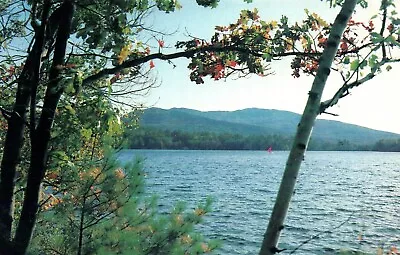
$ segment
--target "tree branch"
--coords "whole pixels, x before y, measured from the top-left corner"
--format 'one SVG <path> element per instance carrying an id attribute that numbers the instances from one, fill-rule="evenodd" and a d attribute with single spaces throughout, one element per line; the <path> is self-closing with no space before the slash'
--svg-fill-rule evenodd
<path id="1" fill-rule="evenodd" d="M 342 87 L 338 89 L 334 96 L 330 99 L 323 102 L 321 102 L 320 110 L 320 114 L 325 113 L 326 109 L 333 106 L 337 104 L 339 100 L 340 99 L 350 94 L 348 91 L 353 88 L 357 87 L 366 82 L 370 80 L 376 76 L 375 72 L 371 72 L 361 79 L 357 79 L 357 80 L 351 83 L 345 83 Z M 400 62 L 400 59 L 395 59 L 391 60 L 387 59 L 383 59 L 380 63 L 377 64 L 376 69 L 378 69 L 385 65 L 385 64 L 390 63 Z"/>
<path id="2" fill-rule="evenodd" d="M 91 83 L 96 81 L 100 79 L 116 73 L 126 68 L 134 67 L 155 59 L 166 60 L 170 60 L 180 58 L 190 58 L 194 56 L 199 53 L 212 52 L 223 52 L 232 51 L 252 55 L 258 57 L 262 57 L 264 53 L 247 48 L 239 47 L 234 45 L 226 46 L 211 45 L 197 48 L 190 49 L 185 51 L 168 54 L 158 53 L 153 54 L 126 61 L 121 64 L 111 68 L 106 68 L 102 70 L 95 74 L 89 76 L 84 79 L 82 83 L 83 86 Z M 318 52 L 313 53 L 307 52 L 285 52 L 277 54 L 272 54 L 271 57 L 276 58 L 292 56 L 320 56 L 323 54 Z M 366 44 L 354 50 L 345 52 L 341 52 L 340 55 L 355 53 L 371 44 Z"/>

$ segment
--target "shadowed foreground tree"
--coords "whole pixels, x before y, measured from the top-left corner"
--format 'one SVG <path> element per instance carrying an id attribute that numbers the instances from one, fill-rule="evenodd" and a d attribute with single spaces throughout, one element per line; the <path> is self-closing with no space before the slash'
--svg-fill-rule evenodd
<path id="1" fill-rule="evenodd" d="M 98 127 L 108 127 L 113 134 L 121 108 L 115 108 L 110 102 L 123 104 L 121 97 L 147 90 L 154 84 L 148 78 L 148 68 L 140 65 L 156 58 L 165 58 L 162 54 L 150 54 L 150 46 L 138 40 L 139 36 L 146 40 L 161 34 L 145 27 L 143 20 L 151 10 L 169 12 L 181 6 L 175 1 L 79 1 L 67 0 L 54 2 L 49 0 L 7 1 L 0 2 L 2 32 L 0 36 L 1 67 L 1 111 L 4 118 L 1 123 L 2 132 L 1 161 L 0 186 L 0 254 L 24 254 L 29 247 L 39 210 L 48 206 L 45 199 L 60 204 L 60 208 L 72 208 L 68 222 L 80 230 L 77 241 L 79 254 L 83 252 L 83 231 L 115 215 L 120 204 L 109 206 L 116 200 L 123 204 L 118 197 L 102 200 L 102 196 L 108 197 L 105 187 L 113 187 L 109 171 L 117 170 L 115 164 L 108 166 L 109 158 L 94 153 L 97 145 L 104 150 L 100 143 L 93 144 L 93 150 L 90 158 L 80 158 L 88 148 L 85 140 L 105 139 L 109 134 L 96 132 Z M 185 231 L 165 237 L 176 241 L 191 228 L 187 226 Z M 126 185 L 127 198 L 136 192 L 128 181 Z M 84 181 L 83 190 L 73 194 L 78 188 L 69 184 Z M 76 124 L 79 131 L 69 129 L 69 120 Z M 75 115 L 76 119 L 62 118 L 65 112 Z M 167 57 L 193 56 L 194 52 Z M 80 162 L 92 162 L 97 160 L 102 163 L 84 165 Z M 153 253 L 160 249 L 156 241 L 156 247 L 148 252 Z M 85 112 L 90 117 L 82 118 L 79 111 Z M 84 171 L 94 171 L 87 179 Z M 75 201 L 79 193 L 84 199 Z M 86 221 L 97 214 L 92 223 Z M 104 186 L 95 191 L 95 184 Z M 212 249 L 203 247 L 202 252 L 207 252 Z M 80 222 L 75 224 L 78 211 Z M 215 0 L 202 5 L 215 4 Z M 192 216 L 191 224 L 197 222 Z M 55 164 L 59 170 L 51 169 Z M 189 246 L 196 243 L 187 241 Z M 96 177 L 90 182 L 90 176 Z M 150 68 L 155 66 L 150 61 Z M 160 39 L 157 44 L 162 47 Z M 49 179 L 57 181 L 48 183 Z M 203 212 L 194 215 L 202 216 Z M 107 186 L 102 180 L 107 180 Z"/>

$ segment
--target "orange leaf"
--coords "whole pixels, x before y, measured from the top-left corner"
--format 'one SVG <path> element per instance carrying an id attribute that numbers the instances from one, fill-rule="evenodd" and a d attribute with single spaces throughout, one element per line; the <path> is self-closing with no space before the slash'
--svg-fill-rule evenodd
<path id="1" fill-rule="evenodd" d="M 125 59 L 129 56 L 131 52 L 132 45 L 130 42 L 129 44 L 124 46 L 121 50 L 117 58 L 118 58 L 118 64 L 122 64 Z"/>
<path id="2" fill-rule="evenodd" d="M 48 180 L 49 179 L 56 179 L 58 176 L 58 174 L 54 172 L 50 173 L 47 175 Z"/>
<path id="3" fill-rule="evenodd" d="M 228 60 L 226 63 L 227 66 L 234 67 L 238 64 L 236 61 L 232 60 Z"/>
<path id="4" fill-rule="evenodd" d="M 290 38 L 288 38 L 285 40 L 286 44 L 286 49 L 287 51 L 291 51 L 293 48 L 293 40 Z"/>
<path id="5" fill-rule="evenodd" d="M 204 252 L 210 252 L 211 250 L 209 247 L 206 243 L 201 243 L 201 248 L 203 251 Z"/>
<path id="6" fill-rule="evenodd" d="M 150 68 L 154 68 L 155 66 L 154 62 L 153 61 L 152 59 L 150 62 Z"/>
<path id="7" fill-rule="evenodd" d="M 121 168 L 117 169 L 115 171 L 115 176 L 119 179 L 123 179 L 125 177 L 125 173 L 124 172 Z"/>
<path id="8" fill-rule="evenodd" d="M 204 214 L 207 212 L 204 212 L 206 211 L 200 208 L 196 208 L 194 211 L 195 215 L 200 216 L 206 215 Z"/>

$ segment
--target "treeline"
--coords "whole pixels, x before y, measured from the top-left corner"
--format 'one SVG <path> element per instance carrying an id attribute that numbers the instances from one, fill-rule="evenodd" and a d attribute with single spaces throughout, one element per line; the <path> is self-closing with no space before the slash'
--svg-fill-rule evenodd
<path id="1" fill-rule="evenodd" d="M 244 136 L 239 134 L 223 133 L 201 132 L 194 133 L 174 130 L 174 131 L 156 129 L 145 127 L 129 130 L 125 134 L 125 140 L 129 149 L 181 149 L 204 150 L 265 150 L 271 146 L 274 150 L 289 150 L 292 143 L 292 137 L 288 137 L 279 135 L 252 135 Z M 367 151 L 374 150 L 391 151 L 384 148 L 394 148 L 386 141 L 381 141 L 375 144 L 367 145 L 358 145 L 351 143 L 347 140 L 341 140 L 334 142 L 330 142 L 319 140 L 311 139 L 309 146 L 309 150 L 322 151 Z M 400 139 L 397 143 L 400 152 Z"/>
<path id="2" fill-rule="evenodd" d="M 391 140 L 381 140 L 376 143 L 373 147 L 372 150 L 376 151 L 389 152 L 400 152 L 400 139 L 395 140 L 395 139 Z"/>
<path id="3" fill-rule="evenodd" d="M 175 131 L 161 130 L 149 128 L 140 128 L 128 131 L 125 135 L 128 147 L 132 149 L 182 149 L 205 150 L 264 150 L 270 146 L 276 150 L 288 150 L 291 143 L 291 139 L 286 137 L 275 135 L 267 135 L 269 136 L 258 135 L 244 136 L 237 134 L 222 133 L 222 134 L 207 132 L 192 133 L 181 131 Z"/>

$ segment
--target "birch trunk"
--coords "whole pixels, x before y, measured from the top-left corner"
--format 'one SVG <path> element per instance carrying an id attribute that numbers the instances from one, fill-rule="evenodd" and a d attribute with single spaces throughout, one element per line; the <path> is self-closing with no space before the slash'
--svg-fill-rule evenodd
<path id="1" fill-rule="evenodd" d="M 315 120 L 319 112 L 322 94 L 328 77 L 330 73 L 330 69 L 338 48 L 342 35 L 355 8 L 357 0 L 346 0 L 343 5 L 333 24 L 327 44 L 319 61 L 319 66 L 309 94 L 308 100 L 301 119 L 298 125 L 295 137 L 286 165 L 284 173 L 272 213 L 264 238 L 259 255 L 270 255 L 281 252 L 277 247 L 280 234 L 284 227 L 284 221 L 288 211 L 290 200 L 291 200 L 301 163 L 304 157 Z"/>

